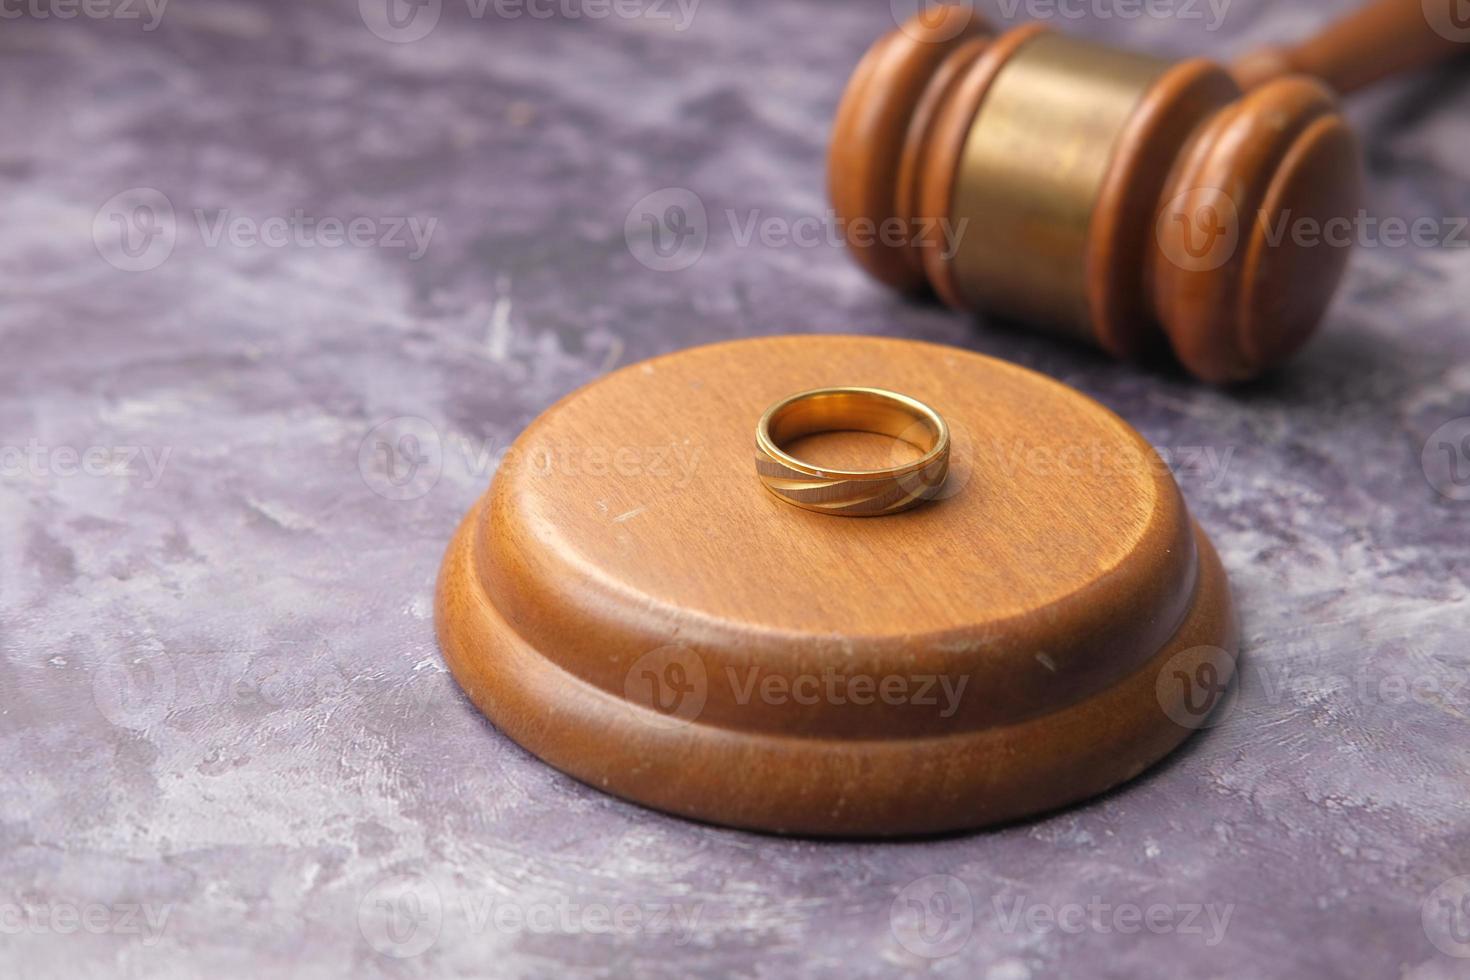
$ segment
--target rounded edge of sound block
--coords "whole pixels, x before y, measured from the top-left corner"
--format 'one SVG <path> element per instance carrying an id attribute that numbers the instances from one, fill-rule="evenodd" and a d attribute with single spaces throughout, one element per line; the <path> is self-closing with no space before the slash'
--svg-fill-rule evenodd
<path id="1" fill-rule="evenodd" d="M 908 836 L 974 829 L 1022 818 L 1085 800 L 1134 778 L 1175 749 L 1203 722 L 1233 675 L 1238 641 L 1233 605 L 1223 568 L 1203 531 L 1193 528 L 1201 571 L 1189 613 L 1172 638 L 1143 668 L 1102 692 L 1057 712 L 1012 725 L 950 735 L 883 740 L 824 739 L 679 723 L 573 677 L 527 644 L 505 622 L 478 579 L 474 550 L 483 502 L 469 512 L 449 545 L 436 592 L 438 641 L 454 677 L 477 707 L 513 740 L 548 763 L 596 789 L 678 816 L 745 829 L 828 837 Z M 1215 667 L 1215 692 L 1204 709 L 1182 703 L 1188 692 L 1164 693 L 1166 672 L 1192 672 L 1205 661 Z"/>
<path id="2" fill-rule="evenodd" d="M 1285 77 L 1254 90 L 1204 123 L 1173 175 L 1159 214 L 1158 241 L 1151 268 L 1154 309 L 1181 363 L 1195 376 L 1215 384 L 1250 380 L 1291 356 L 1312 337 L 1335 293 L 1349 258 L 1350 244 L 1333 245 L 1322 238 L 1335 220 L 1350 221 L 1361 200 L 1360 164 L 1356 141 L 1337 109 L 1336 99 L 1322 83 L 1303 77 Z M 1309 244 L 1296 238 L 1303 221 L 1310 221 L 1320 240 Z"/>
<path id="3" fill-rule="evenodd" d="M 1051 603 L 1034 609 L 1041 633 L 1022 629 L 1020 657 L 995 635 L 1011 627 L 991 601 L 956 584 L 959 607 L 931 609 L 929 625 L 971 622 L 964 651 L 944 650 L 945 633 L 903 632 L 875 645 L 888 613 L 862 624 L 827 612 L 804 621 L 845 634 L 824 645 L 764 604 L 738 648 L 721 647 L 709 615 L 739 607 L 684 589 L 673 625 L 646 586 L 663 572 L 624 573 L 659 563 L 676 576 L 715 575 L 722 591 L 750 584 L 751 574 L 708 554 L 691 556 L 682 530 L 652 531 L 685 508 L 688 497 L 641 494 L 655 523 L 631 538 L 622 528 L 617 486 L 577 479 L 536 487 L 519 461 L 520 477 L 497 474 L 496 484 L 463 522 L 445 558 L 436 601 L 436 624 L 446 660 L 466 693 L 507 734 L 541 758 L 595 787 L 679 815 L 753 829 L 830 836 L 907 835 L 983 826 L 1073 802 L 1134 776 L 1185 738 L 1175 691 L 1160 686 L 1163 670 L 1217 647 L 1228 661 L 1214 664 L 1217 682 L 1230 674 L 1236 642 L 1228 586 L 1210 545 L 1189 519 L 1168 472 L 1059 484 L 1064 510 L 1077 510 L 1076 485 L 1094 501 L 1078 514 L 1093 513 L 1105 488 L 1166 483 L 1150 506 L 1169 528 L 1127 532 L 1129 567 L 1116 567 L 1113 530 L 1085 551 L 1104 560 L 1100 590 L 1085 593 L 1104 617 L 1079 617 Z M 1042 376 L 974 354 L 925 344 L 869 338 L 805 337 L 736 342 L 658 358 L 601 380 L 602 398 L 570 396 L 525 432 L 517 445 L 625 435 L 667 412 L 647 385 L 688 394 L 703 378 L 705 410 L 735 421 L 766 395 L 744 390 L 767 365 L 811 355 L 771 383 L 782 388 L 796 375 L 878 365 L 902 380 L 965 385 L 962 406 L 992 408 L 1021 396 L 1029 410 L 985 418 L 1015 438 L 1116 430 L 1119 446 L 1142 438 L 1094 402 Z M 973 665 L 982 704 L 1028 694 L 1041 674 L 1045 703 L 936 723 L 932 708 L 917 723 L 895 709 L 818 706 L 814 711 L 714 704 L 730 694 L 709 683 L 710 709 L 669 715 L 600 673 L 631 678 L 645 658 L 623 650 L 649 624 L 652 666 L 702 668 L 704 663 L 764 663 L 769 674 L 904 663 L 941 673 Z M 748 523 L 757 512 L 767 538 L 803 553 L 794 535 L 816 534 L 849 555 L 924 542 L 971 525 L 939 508 L 871 523 L 814 515 L 772 501 L 752 477 L 735 488 L 751 494 L 707 536 L 730 545 L 761 534 Z M 590 596 L 601 609 L 588 620 L 586 585 L 555 574 L 575 567 L 542 560 L 546 543 L 570 541 L 546 520 L 596 518 L 579 529 L 602 549 L 560 556 L 602 555 L 590 573 L 616 587 Z M 976 484 L 956 514 L 1032 514 L 1046 485 L 996 472 L 993 486 Z M 1075 552 L 1089 539 L 1028 518 L 1020 540 L 993 529 L 970 539 L 961 568 L 1007 560 L 1011 539 L 1028 555 L 1036 532 Z M 736 441 L 725 440 L 709 482 L 745 474 Z M 610 403 L 627 401 L 630 383 L 648 396 L 628 420 L 605 422 Z M 1118 616 L 1156 621 L 1102 638 Z M 809 572 L 815 583 L 803 602 L 831 595 L 827 577 Z M 527 493 L 571 504 L 559 511 L 521 502 Z M 1027 566 L 1049 570 L 1062 555 L 1052 550 Z M 1128 501 L 1108 499 L 1106 510 L 1137 514 Z M 1079 642 L 1102 666 L 1064 652 Z M 900 598 L 892 607 L 908 614 L 914 600 Z M 1057 415 L 1028 429 L 1035 412 Z M 711 367 L 729 375 L 717 383 L 704 372 Z M 539 562 L 538 572 L 504 568 Z M 1129 603 L 1140 590 L 1156 598 Z"/>
<path id="4" fill-rule="evenodd" d="M 987 23 L 969 6 L 949 5 L 939 8 L 932 22 L 924 11 L 878 40 L 863 56 L 849 80 L 836 112 L 828 155 L 828 195 L 846 237 L 856 221 L 871 222 L 873 238 L 865 247 L 849 242 L 849 250 L 856 261 L 877 280 L 897 290 L 912 290 L 924 285 L 923 275 L 910 255 L 910 243 L 890 244 L 882 231 L 888 221 L 896 217 L 896 192 L 905 146 L 905 134 L 933 76 L 951 53 L 989 30 Z"/>

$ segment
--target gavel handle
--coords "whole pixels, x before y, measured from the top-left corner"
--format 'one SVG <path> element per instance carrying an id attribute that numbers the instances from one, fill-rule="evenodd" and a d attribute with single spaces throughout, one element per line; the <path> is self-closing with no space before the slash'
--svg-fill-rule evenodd
<path id="1" fill-rule="evenodd" d="M 1252 53 L 1232 64 L 1231 72 L 1243 89 L 1250 89 L 1285 74 L 1306 74 L 1318 77 L 1341 94 L 1348 94 L 1401 71 L 1428 66 L 1460 52 L 1470 51 L 1470 0 L 1377 0 L 1331 25 L 1315 37 L 1296 46 L 1273 47 Z"/>

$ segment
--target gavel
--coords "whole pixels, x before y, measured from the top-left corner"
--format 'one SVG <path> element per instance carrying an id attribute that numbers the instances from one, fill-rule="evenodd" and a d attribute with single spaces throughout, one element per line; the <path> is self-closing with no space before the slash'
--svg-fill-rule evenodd
<path id="1" fill-rule="evenodd" d="M 993 313 L 1081 338 L 1120 358 L 1136 358 L 1167 343 L 1186 370 L 1209 383 L 1229 383 L 1254 378 L 1293 355 L 1318 327 L 1342 278 L 1350 249 L 1295 230 L 1345 228 L 1361 212 L 1361 150 L 1335 99 L 1402 70 L 1430 64 L 1468 47 L 1470 16 L 1454 20 L 1462 0 L 1378 0 L 1298 46 L 1266 49 L 1225 67 L 1203 58 L 1174 62 L 1066 36 L 1033 23 L 998 34 L 967 6 L 944 6 L 921 12 L 874 44 L 851 76 L 837 112 L 829 157 L 829 194 L 850 251 L 871 276 L 902 291 L 930 288 L 951 308 Z"/>

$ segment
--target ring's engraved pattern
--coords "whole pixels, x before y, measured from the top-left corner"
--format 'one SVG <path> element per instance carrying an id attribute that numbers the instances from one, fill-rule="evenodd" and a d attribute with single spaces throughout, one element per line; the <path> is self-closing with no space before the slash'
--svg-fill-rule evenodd
<path id="1" fill-rule="evenodd" d="M 948 472 L 950 442 L 947 426 L 936 412 L 920 402 L 896 393 L 870 388 L 834 388 L 802 393 L 775 405 L 763 417 L 757 431 L 756 470 L 766 488 L 783 501 L 811 511 L 839 516 L 862 517 L 897 514 L 939 494 Z M 925 433 L 922 458 L 890 469 L 861 471 L 823 469 L 798 460 L 781 450 L 780 443 L 796 435 L 839 430 L 873 431 L 906 439 L 917 427 Z"/>
<path id="2" fill-rule="evenodd" d="M 884 476 L 876 480 L 803 474 L 766 456 L 757 455 L 757 468 L 766 487 L 777 496 L 804 509 L 842 516 L 877 516 L 898 512 L 935 495 L 943 485 L 948 469 L 948 458 L 935 461 L 925 468 L 902 477 Z"/>

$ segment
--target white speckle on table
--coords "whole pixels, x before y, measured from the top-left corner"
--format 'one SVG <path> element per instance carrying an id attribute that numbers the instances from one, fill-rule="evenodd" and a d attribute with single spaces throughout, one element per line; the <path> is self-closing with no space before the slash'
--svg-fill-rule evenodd
<path id="1" fill-rule="evenodd" d="M 485 343 L 487 358 L 497 363 L 505 361 L 508 357 L 511 337 L 511 323 L 512 301 L 509 295 L 503 295 L 496 298 L 491 308 Z"/>
<path id="2" fill-rule="evenodd" d="M 1030 980 L 1032 972 L 1025 962 L 1017 958 L 1012 957 L 997 962 L 987 969 L 984 980 Z"/>

